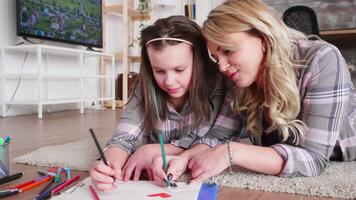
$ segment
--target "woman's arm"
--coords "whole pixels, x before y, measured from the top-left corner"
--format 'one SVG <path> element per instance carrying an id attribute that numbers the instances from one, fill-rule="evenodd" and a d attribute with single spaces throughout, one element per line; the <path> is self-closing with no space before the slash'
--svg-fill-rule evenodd
<path id="1" fill-rule="evenodd" d="M 194 156 L 194 158 L 189 161 L 188 167 L 191 169 L 192 173 L 193 182 L 197 182 L 202 181 L 210 177 L 218 174 L 230 166 L 230 164 L 237 165 L 250 170 L 266 174 L 276 175 L 280 173 L 284 162 L 282 158 L 273 148 L 257 146 L 248 144 L 244 144 L 239 142 L 231 142 L 230 144 L 226 143 L 226 144 L 219 145 L 214 147 Z M 229 156 L 228 145 L 230 145 L 230 149 L 232 157 L 232 159 L 230 162 Z"/>
<path id="2" fill-rule="evenodd" d="M 308 61 L 306 71 L 300 81 L 301 100 L 302 104 L 301 111 L 301 119 L 307 126 L 305 134 L 305 140 L 297 147 L 284 144 L 278 144 L 271 146 L 285 159 L 285 166 L 281 172 L 281 176 L 317 176 L 323 171 L 336 143 L 340 133 L 344 116 L 345 115 L 349 97 L 351 84 L 350 75 L 343 58 L 337 48 L 329 44 L 324 43 L 325 44 L 321 45 L 315 53 L 308 53 L 312 57 L 306 58 Z"/>

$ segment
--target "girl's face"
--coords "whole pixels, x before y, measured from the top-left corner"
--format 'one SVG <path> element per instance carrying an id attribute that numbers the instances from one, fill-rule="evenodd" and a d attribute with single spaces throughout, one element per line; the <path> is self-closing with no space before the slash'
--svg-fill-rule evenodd
<path id="1" fill-rule="evenodd" d="M 180 106 L 184 103 L 188 91 L 190 86 L 193 68 L 193 59 L 192 48 L 189 44 L 183 43 L 179 43 L 181 44 L 165 47 L 158 51 L 151 47 L 148 47 L 147 51 L 152 68 L 154 77 L 159 87 L 169 95 L 169 102 L 175 106 L 175 107 Z"/>
<path id="2" fill-rule="evenodd" d="M 212 57 L 218 62 L 219 66 L 219 70 L 225 75 L 235 82 L 236 86 L 242 88 L 248 87 L 255 81 L 260 68 L 262 66 L 264 57 L 263 42 L 260 37 L 253 36 L 247 33 L 243 32 L 227 34 L 231 41 L 231 46 L 227 47 L 217 45 L 209 41 L 208 42 L 208 47 Z"/>

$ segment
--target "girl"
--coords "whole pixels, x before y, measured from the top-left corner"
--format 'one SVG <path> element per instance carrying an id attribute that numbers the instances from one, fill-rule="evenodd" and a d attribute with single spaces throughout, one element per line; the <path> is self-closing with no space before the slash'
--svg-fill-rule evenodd
<path id="1" fill-rule="evenodd" d="M 153 158 L 161 155 L 160 147 L 158 143 L 158 134 L 163 134 L 165 139 L 165 150 L 167 154 L 176 155 L 189 148 L 194 144 L 196 149 L 205 148 L 219 144 L 233 135 L 237 127 L 237 120 L 232 119 L 230 124 L 221 124 L 222 121 L 234 116 L 229 106 L 233 99 L 232 92 L 226 91 L 225 81 L 223 75 L 219 73 L 216 65 L 210 60 L 205 41 L 200 28 L 197 24 L 182 16 L 173 16 L 163 19 L 159 19 L 152 25 L 144 29 L 141 34 L 141 69 L 139 77 L 139 82 L 123 112 L 115 134 L 108 142 L 105 152 L 110 167 L 104 165 L 102 161 L 96 162 L 90 172 L 93 184 L 100 190 L 110 190 L 116 187 L 113 179 L 128 181 L 132 175 L 135 182 L 139 179 L 142 169 L 146 170 L 150 181 L 153 177 L 150 167 Z"/>
<path id="2" fill-rule="evenodd" d="M 329 159 L 349 161 L 356 159 L 356 96 L 345 61 L 336 47 L 323 41 L 310 41 L 301 33 L 289 28 L 263 3 L 259 0 L 229 0 L 212 10 L 203 26 L 203 34 L 207 38 L 209 51 L 218 64 L 221 72 L 235 83 L 237 88 L 234 109 L 241 118 L 242 131 L 238 137 L 249 137 L 252 144 L 245 144 L 233 139 L 225 144 L 218 145 L 196 155 L 189 162 L 188 167 L 192 172 L 193 181 L 201 181 L 219 173 L 225 169 L 234 165 L 261 173 L 288 177 L 297 176 L 318 176 L 324 169 Z M 155 174 L 161 174 L 158 169 L 159 161 L 153 165 Z M 180 169 L 170 167 L 169 172 L 183 171 Z M 183 166 L 181 163 L 174 166 Z"/>

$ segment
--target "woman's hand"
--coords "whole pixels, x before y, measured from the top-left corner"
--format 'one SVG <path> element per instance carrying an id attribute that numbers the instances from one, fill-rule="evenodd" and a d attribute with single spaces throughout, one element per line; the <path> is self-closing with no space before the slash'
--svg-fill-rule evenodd
<path id="1" fill-rule="evenodd" d="M 210 177 L 218 174 L 228 167 L 229 167 L 230 164 L 228 152 L 226 144 L 222 144 L 206 150 L 198 154 L 197 154 L 189 161 L 188 168 L 191 169 L 192 177 L 192 181 L 190 182 L 199 182 L 204 180 Z"/>
<path id="2" fill-rule="evenodd" d="M 162 161 L 162 156 L 156 156 L 153 161 L 153 162 L 151 166 L 153 174 L 155 184 L 165 188 L 166 184 L 167 174 L 171 174 L 173 175 L 171 181 L 170 179 L 171 183 L 174 183 L 177 178 L 179 177 L 186 171 L 189 158 L 185 156 L 166 156 L 168 168 L 168 173 L 166 174 L 164 170 L 163 159 Z"/>
<path id="3" fill-rule="evenodd" d="M 115 179 L 120 180 L 122 179 L 121 172 L 121 168 L 122 164 L 119 162 L 115 162 L 109 163 L 109 166 L 105 165 L 100 159 L 100 161 L 96 161 L 90 171 L 89 171 L 93 185 L 99 190 L 104 191 L 111 190 L 115 188 L 116 188 Z"/>
<path id="4" fill-rule="evenodd" d="M 151 168 L 151 164 L 154 157 L 160 153 L 159 145 L 157 144 L 145 144 L 147 145 L 140 146 L 129 158 L 123 169 L 124 174 L 123 179 L 125 181 L 129 181 L 133 173 L 134 173 L 133 181 L 138 181 L 140 177 L 141 173 L 143 169 L 147 172 L 149 180 L 153 180 L 153 178 Z"/>

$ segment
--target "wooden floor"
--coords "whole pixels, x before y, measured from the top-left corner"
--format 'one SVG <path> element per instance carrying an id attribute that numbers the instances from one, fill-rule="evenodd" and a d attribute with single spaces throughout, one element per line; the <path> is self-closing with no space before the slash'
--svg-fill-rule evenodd
<path id="1" fill-rule="evenodd" d="M 114 111 L 109 109 L 101 110 L 91 110 L 85 110 L 85 114 L 80 114 L 78 110 L 72 111 L 59 112 L 44 114 L 42 120 L 38 120 L 36 114 L 11 117 L 4 118 L 0 118 L 0 136 L 7 134 L 11 135 L 13 139 L 10 149 L 10 154 L 11 158 L 33 151 L 43 146 L 64 144 L 82 139 L 86 137 L 90 137 L 88 129 L 93 128 L 96 132 L 98 137 L 106 137 L 111 135 L 115 128 L 117 121 L 120 116 L 120 111 Z M 221 187 L 218 196 L 218 200 L 238 199 L 243 200 L 254 200 L 258 199 L 271 200 L 283 200 L 287 199 L 296 200 L 330 200 L 330 198 L 323 198 L 277 193 Z M 10 167 L 12 173 L 23 171 L 25 174 L 22 178 L 7 184 L 1 185 L 0 189 L 5 189 L 33 179 L 37 177 L 37 167 L 12 163 Z M 43 186 L 6 198 L 9 200 L 22 199 L 20 200 L 33 199 Z M 80 173 L 82 179 L 88 176 L 88 172 L 74 172 Z"/>

